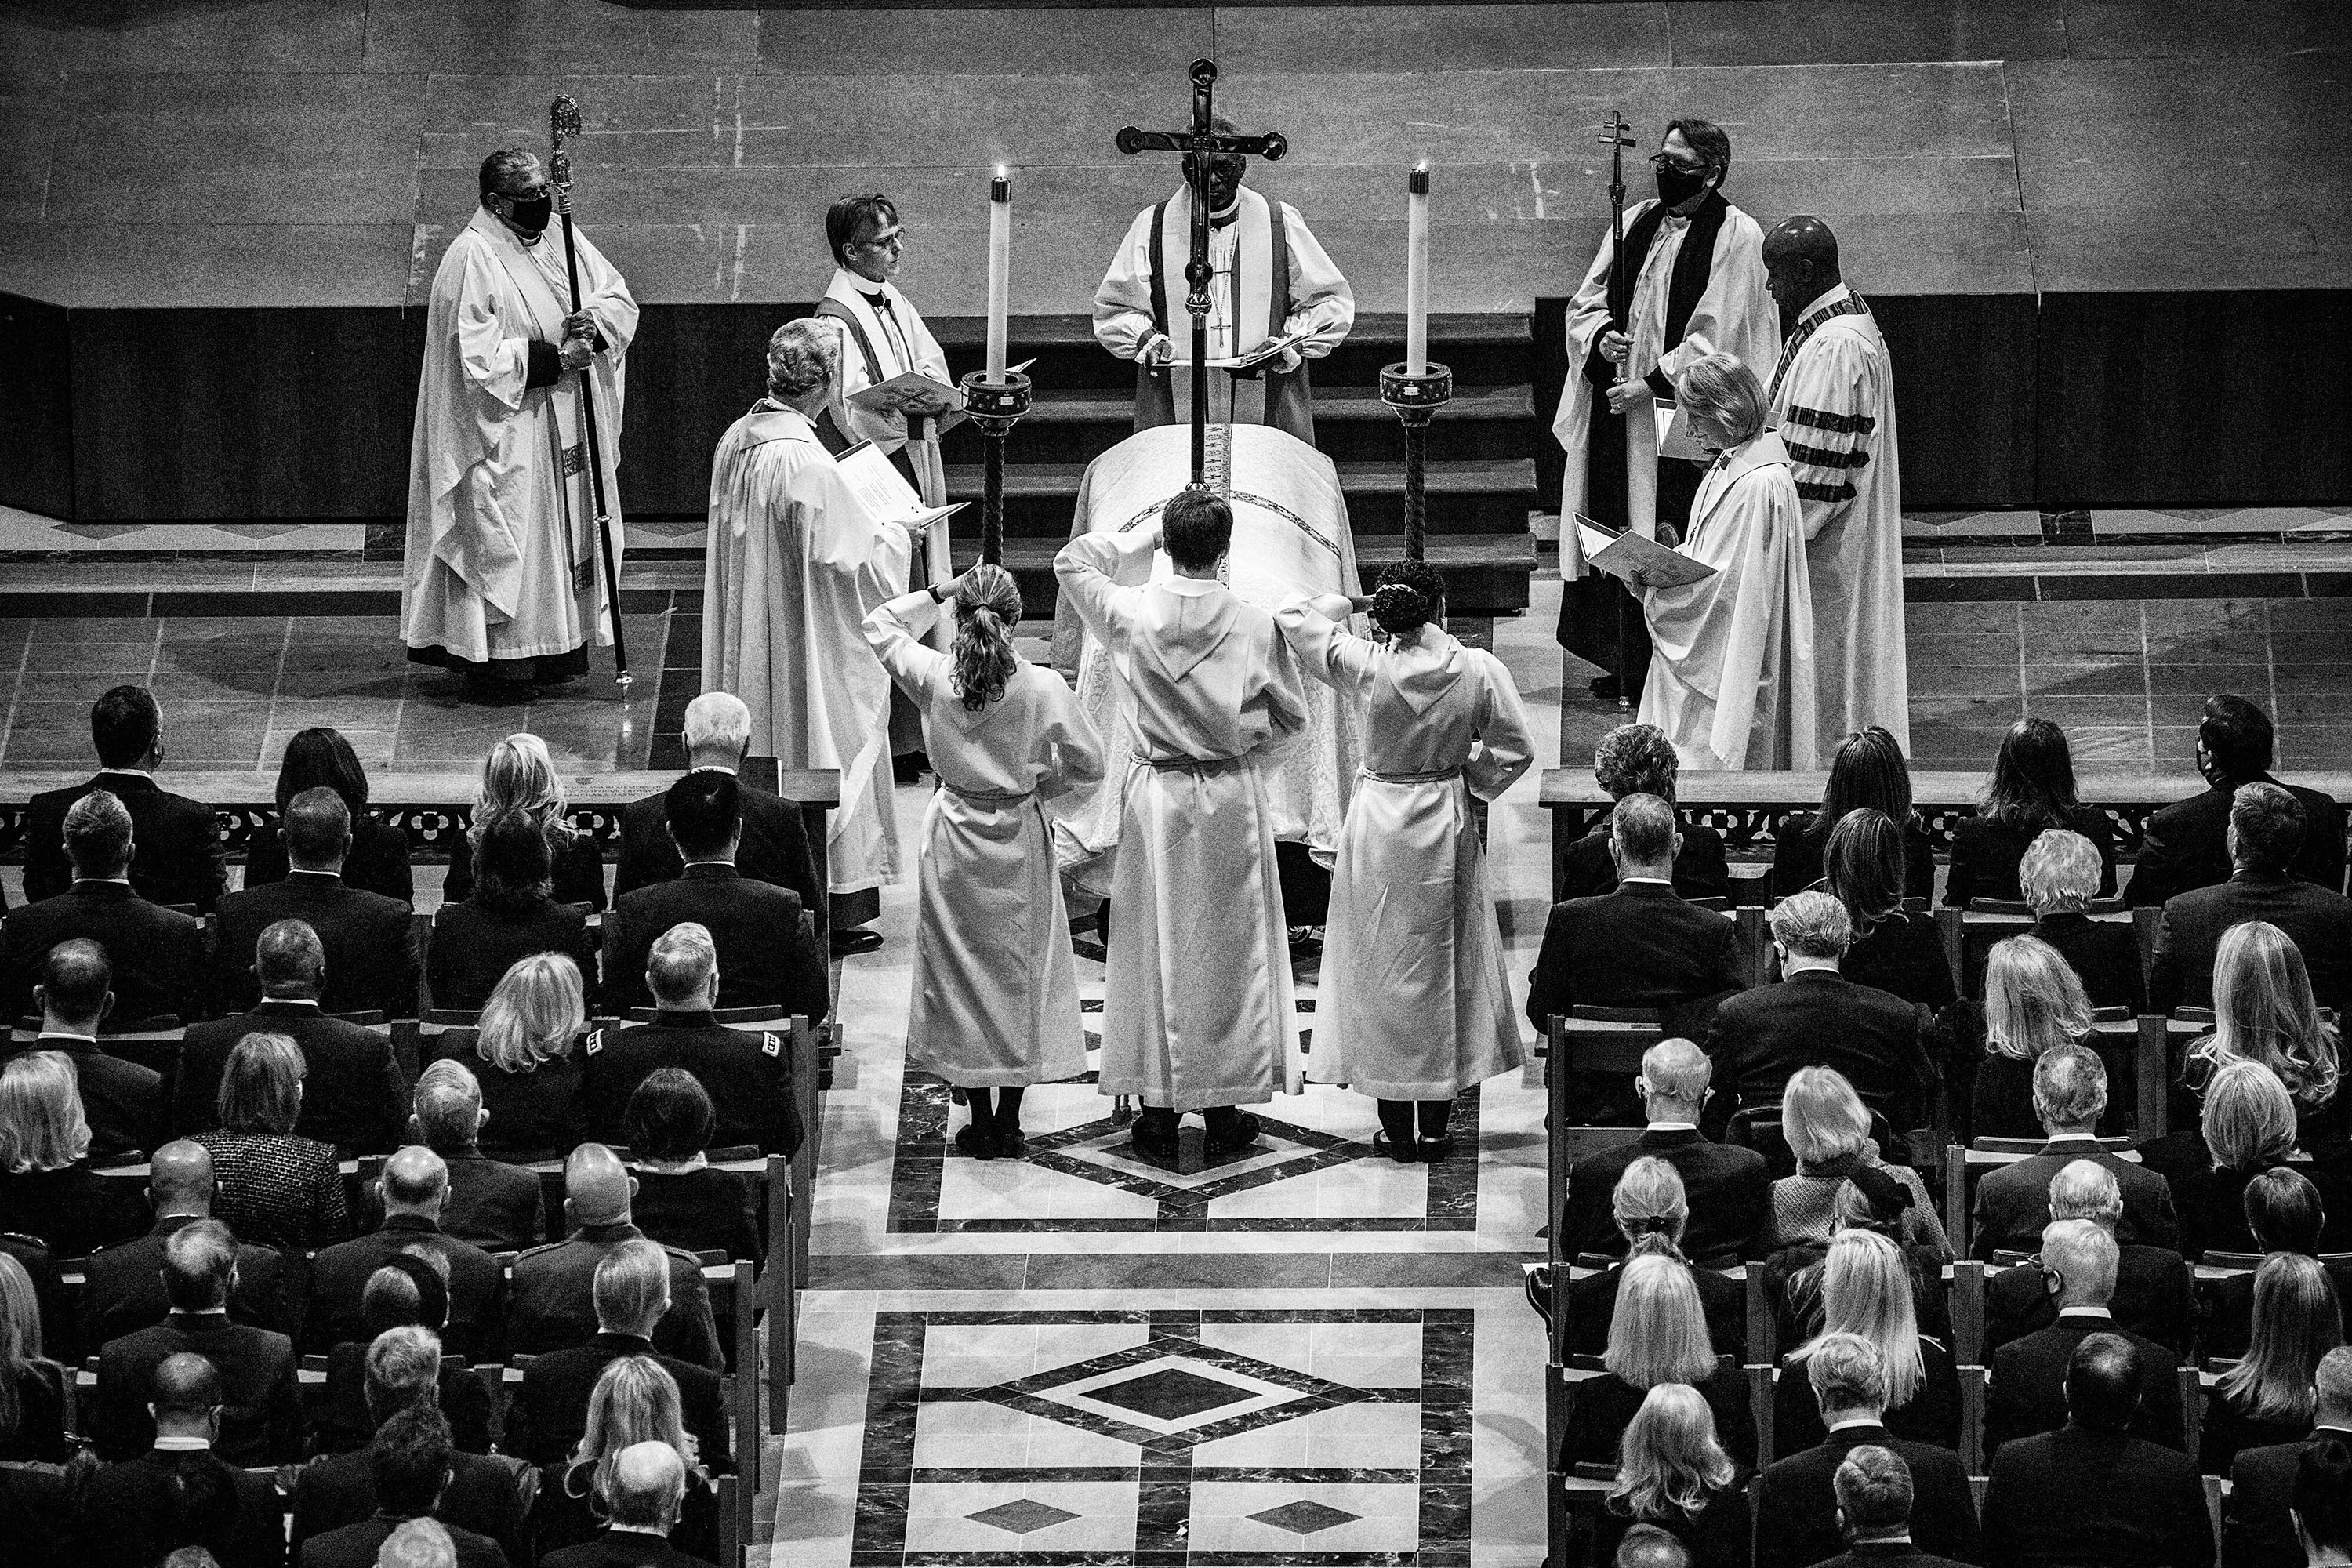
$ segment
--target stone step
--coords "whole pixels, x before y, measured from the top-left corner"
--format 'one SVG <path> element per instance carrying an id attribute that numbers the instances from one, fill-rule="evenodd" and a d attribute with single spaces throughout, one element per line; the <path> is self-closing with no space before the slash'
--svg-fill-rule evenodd
<path id="1" fill-rule="evenodd" d="M 1524 458 L 1432 462 L 1426 470 L 1430 534 L 1497 534 L 1527 531 L 1527 520 L 1536 502 L 1535 465 Z M 1005 479 L 1007 536 L 1061 538 L 1066 535 L 1085 465 L 1076 463 L 1007 463 Z M 1403 477 L 1402 460 L 1337 464 L 1352 528 L 1360 534 L 1402 531 Z M 978 464 L 956 464 L 947 468 L 949 500 L 979 501 L 983 485 Z M 976 532 L 976 519 L 961 521 L 959 532 Z"/>

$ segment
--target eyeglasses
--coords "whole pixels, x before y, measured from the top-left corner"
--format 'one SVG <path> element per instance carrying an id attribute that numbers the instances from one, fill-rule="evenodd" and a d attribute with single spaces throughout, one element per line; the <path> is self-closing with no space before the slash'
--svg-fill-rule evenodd
<path id="1" fill-rule="evenodd" d="M 901 253 L 905 247 L 905 237 L 903 229 L 860 242 L 860 247 L 877 252 Z"/>
<path id="2" fill-rule="evenodd" d="M 494 193 L 510 201 L 517 202 L 533 201 L 551 196 L 551 186 L 544 180 L 533 186 L 521 191 L 502 191 Z"/>
<path id="3" fill-rule="evenodd" d="M 1688 174 L 1703 174 L 1708 171 L 1706 163 L 1684 163 L 1668 153 L 1662 152 L 1651 155 L 1647 161 L 1661 169 L 1671 169 Z"/>

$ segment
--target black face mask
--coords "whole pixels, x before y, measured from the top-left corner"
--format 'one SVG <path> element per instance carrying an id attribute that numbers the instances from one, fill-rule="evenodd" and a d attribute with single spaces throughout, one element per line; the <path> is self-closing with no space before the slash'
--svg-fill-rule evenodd
<path id="1" fill-rule="evenodd" d="M 1657 188 L 1660 200 L 1670 208 L 1679 206 L 1700 194 L 1705 187 L 1706 175 L 1704 170 L 1693 172 L 1670 163 L 1661 163 L 1655 165 Z"/>
<path id="2" fill-rule="evenodd" d="M 514 226 L 524 233 L 536 235 L 544 231 L 550 223 L 552 210 L 551 195 L 541 195 L 535 198 L 528 199 L 509 197 L 511 210 L 510 220 Z"/>

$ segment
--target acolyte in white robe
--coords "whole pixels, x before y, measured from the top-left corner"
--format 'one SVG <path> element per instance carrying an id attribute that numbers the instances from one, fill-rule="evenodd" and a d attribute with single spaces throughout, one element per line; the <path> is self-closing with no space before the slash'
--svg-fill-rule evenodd
<path id="1" fill-rule="evenodd" d="M 1259 767 L 1306 730 L 1309 716 L 1302 679 L 1270 616 L 1215 581 L 1184 578 L 1149 583 L 1159 529 L 1073 539 L 1055 561 L 1061 591 L 1125 678 L 1121 766 L 1129 771 L 1111 884 L 1111 915 L 1099 1090 L 1179 1110 L 1255 1103 L 1300 1089 L 1294 996 L 1272 819 Z"/>
<path id="2" fill-rule="evenodd" d="M 1761 228 L 1749 215 L 1729 205 L 1717 234 L 1705 291 L 1693 309 L 1679 343 L 1668 350 L 1663 344 L 1673 267 L 1690 226 L 1688 218 L 1664 216 L 1629 293 L 1632 351 L 1623 367 L 1627 379 L 1645 379 L 1654 372 L 1669 383 L 1693 361 L 1714 352 L 1729 352 L 1766 382 L 1777 362 L 1780 316 L 1766 287 Z M 1578 514 L 1592 515 L 1587 447 L 1597 389 L 1582 373 L 1601 335 L 1610 326 L 1609 278 L 1615 258 L 1613 235 L 1604 234 L 1599 251 L 1571 300 L 1566 324 L 1570 370 L 1551 429 L 1567 454 L 1561 509 L 1560 568 L 1563 578 L 1575 579 L 1585 572 L 1584 557 L 1571 520 Z M 1629 526 L 1644 537 L 1654 537 L 1658 456 L 1654 421 L 1648 406 L 1640 406 L 1624 419 L 1628 453 L 1625 483 Z M 1636 204 L 1624 215 L 1628 229 L 1656 202 L 1654 197 Z"/>
<path id="3" fill-rule="evenodd" d="M 1830 757 L 1846 734 L 1874 725 L 1884 726 L 1909 752 L 1900 485 L 1891 357 L 1874 315 L 1842 283 L 1814 300 L 1802 313 L 1771 386 L 1769 420 L 1779 430 L 1803 510 L 1816 637 L 1821 756 Z"/>
<path id="4" fill-rule="evenodd" d="M 1681 552 L 1717 568 L 1715 574 L 1690 585 L 1640 590 L 1655 651 L 1637 717 L 1664 730 L 1687 770 L 1809 769 L 1819 765 L 1813 621 L 1801 508 L 1780 438 L 1768 430 L 1721 457 L 1702 479 Z"/>
<path id="5" fill-rule="evenodd" d="M 716 449 L 709 509 L 700 689 L 735 693 L 751 710 L 752 754 L 775 755 L 783 768 L 840 771 L 840 804 L 828 822 L 831 893 L 854 893 L 898 880 L 900 863 L 888 742 L 890 678 L 866 645 L 862 626 L 872 610 L 905 590 L 913 544 L 902 523 L 876 521 L 846 485 L 807 417 L 765 397 L 725 433 Z"/>
<path id="6" fill-rule="evenodd" d="M 1326 357 L 1347 337 L 1355 317 L 1352 289 L 1293 205 L 1280 204 L 1286 254 L 1284 274 L 1276 276 L 1271 208 L 1264 196 L 1243 186 L 1233 220 L 1210 229 L 1211 308 L 1206 322 L 1209 358 L 1230 358 L 1270 339 L 1307 332 L 1294 351 L 1302 361 Z M 1173 341 L 1179 357 L 1190 361 L 1192 326 L 1184 272 L 1191 252 L 1191 194 L 1182 186 L 1164 205 L 1138 214 L 1110 264 L 1094 299 L 1094 331 L 1102 346 L 1121 359 L 1135 360 L 1149 343 L 1164 333 Z M 1252 378 L 1212 370 L 1210 422 L 1274 425 L 1312 445 L 1311 388 L 1304 363 L 1286 373 L 1276 360 Z M 1136 429 L 1191 422 L 1191 372 L 1139 365 Z M 1164 279 L 1158 297 L 1163 311 L 1156 321 L 1151 221 L 1160 211 Z"/>
<path id="7" fill-rule="evenodd" d="M 1531 765 L 1532 747 L 1519 695 L 1507 668 L 1490 652 L 1467 648 L 1435 624 L 1384 643 L 1350 635 L 1345 596 L 1292 594 L 1276 612 L 1276 625 L 1309 675 L 1330 685 L 1357 710 L 1363 735 L 1364 770 L 1348 806 L 1334 870 L 1307 1077 L 1384 1100 L 1440 1100 L 1524 1062 L 1523 1047 L 1471 797 L 1493 801 Z"/>
<path id="8" fill-rule="evenodd" d="M 1003 697 L 976 712 L 965 707 L 950 655 L 925 646 L 926 634 L 951 619 L 926 591 L 915 591 L 872 612 L 865 634 L 886 668 L 920 713 L 928 754 L 940 784 L 926 811 L 919 854 L 919 899 L 907 1062 L 963 1088 L 1020 1087 L 1073 1078 L 1085 1071 L 1086 1045 L 1066 915 L 1050 830 L 1040 800 L 1105 773 L 1102 740 L 1066 683 L 1050 670 L 1019 660 Z"/>
<path id="9" fill-rule="evenodd" d="M 526 387 L 532 342 L 559 346 L 571 300 L 561 222 L 527 247 L 490 213 L 478 207 L 440 261 L 428 300 L 425 350 L 413 433 L 402 606 L 404 641 L 420 661 L 471 665 L 556 658 L 612 642 L 608 593 L 594 536 L 594 510 L 578 394 L 581 375 L 565 371 L 552 385 Z M 582 233 L 578 237 L 583 310 L 593 318 L 606 347 L 590 363 L 614 563 L 622 557 L 623 524 L 617 481 L 623 425 L 625 359 L 639 311 L 625 280 Z"/>
<path id="10" fill-rule="evenodd" d="M 845 268 L 835 268 L 819 307 L 821 314 L 838 313 L 857 324 L 858 333 L 845 332 L 834 421 L 851 439 L 869 441 L 883 452 L 900 455 L 913 471 L 915 488 L 926 507 L 946 506 L 947 494 L 938 419 L 865 409 L 849 401 L 854 395 L 909 372 L 919 371 L 951 386 L 955 384 L 943 353 L 918 310 L 894 284 L 886 281 L 877 287 L 891 309 L 887 320 L 867 300 L 876 286 Z M 929 529 L 924 551 L 931 583 L 944 583 L 953 575 L 947 519 Z M 869 365 L 865 350 L 871 348 L 874 363 Z"/>

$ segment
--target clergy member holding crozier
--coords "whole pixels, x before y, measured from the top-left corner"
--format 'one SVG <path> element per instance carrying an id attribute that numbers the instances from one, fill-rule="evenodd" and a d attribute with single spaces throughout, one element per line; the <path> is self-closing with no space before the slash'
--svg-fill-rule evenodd
<path id="1" fill-rule="evenodd" d="M 844 337 L 836 322 L 814 317 L 779 327 L 766 349 L 767 394 L 726 432 L 716 449 L 709 500 L 702 655 L 702 689 L 734 691 L 751 710 L 752 754 L 774 755 L 784 769 L 839 770 L 841 804 L 829 818 L 827 835 L 835 952 L 869 952 L 882 938 L 866 927 L 879 914 L 879 889 L 902 874 L 888 750 L 891 679 L 865 641 L 864 622 L 876 608 L 904 593 L 918 540 L 898 521 L 877 521 L 855 495 L 819 438 L 814 421 L 835 400 Z"/>
<path id="2" fill-rule="evenodd" d="M 522 150 L 492 152 L 479 168 L 479 205 L 440 261 L 427 305 L 425 350 L 413 432 L 403 584 L 403 636 L 411 660 L 461 670 L 485 694 L 527 694 L 532 684 L 566 681 L 586 669 L 588 644 L 611 645 L 612 587 L 597 562 L 596 516 L 579 391 L 584 375 L 593 387 L 613 563 L 621 559 L 624 533 L 617 481 L 624 410 L 624 361 L 637 325 L 638 308 L 624 279 L 574 226 L 582 310 L 572 314 L 564 230 L 550 226 L 553 194 L 537 157 Z"/>
<path id="3" fill-rule="evenodd" d="M 1803 510 L 1815 625 L 1820 755 L 1830 755 L 1845 735 L 1878 725 L 1908 751 L 1906 655 L 1901 550 L 1902 520 L 1891 356 L 1872 310 L 1843 280 L 1835 236 L 1820 218 L 1801 215 L 1785 219 L 1766 237 L 1762 255 L 1786 336 L 1768 394 L 1768 421 L 1780 436 Z"/>
<path id="4" fill-rule="evenodd" d="M 1273 425 L 1311 445 L 1314 439 L 1309 378 L 1304 361 L 1328 356 L 1349 335 L 1355 311 L 1352 290 L 1292 205 L 1269 201 L 1245 187 L 1246 157 L 1219 153 L 1209 161 L 1209 258 L 1213 270 L 1206 336 L 1210 360 L 1233 359 L 1268 341 L 1303 334 L 1301 341 L 1254 367 L 1211 371 L 1209 422 Z M 1186 185 L 1134 219 L 1097 290 L 1094 310 L 1094 334 L 1107 351 L 1138 364 L 1135 429 L 1190 422 L 1191 374 L 1167 367 L 1191 354 L 1191 327 L 1185 271 L 1192 237 L 1192 183 L 1198 153 L 1185 154 Z M 1211 122 L 1219 135 L 1238 135 L 1237 126 L 1221 115 Z"/>
<path id="5" fill-rule="evenodd" d="M 1567 454 L 1562 501 L 1561 574 L 1566 582 L 1558 636 L 1562 646 L 1608 672 L 1590 683 L 1594 696 L 1638 700 L 1650 655 L 1638 621 L 1619 615 L 1624 591 L 1613 576 L 1590 575 L 1572 521 L 1579 514 L 1652 538 L 1659 521 L 1680 525 L 1688 518 L 1702 470 L 1696 464 L 1659 456 L 1654 404 L 1672 397 L 1675 378 L 1698 357 L 1730 353 L 1760 376 L 1770 375 L 1780 331 L 1763 267 L 1761 226 L 1721 195 L 1731 163 L 1731 142 L 1724 129 L 1704 119 L 1671 121 L 1654 164 L 1658 195 L 1627 211 L 1623 245 L 1629 321 L 1612 320 L 1610 283 L 1619 258 L 1608 236 L 1571 301 L 1566 327 L 1570 367 L 1552 429 Z"/>
<path id="6" fill-rule="evenodd" d="M 1661 524 L 1659 540 L 1715 571 L 1685 586 L 1643 586 L 1640 596 L 1655 654 L 1638 717 L 1665 731 L 1685 770 L 1808 769 L 1818 765 L 1815 660 L 1812 610 L 1801 506 L 1781 438 L 1765 427 L 1763 387 L 1736 357 L 1708 354 L 1685 366 L 1675 385 L 1696 442 L 1719 455 L 1706 473 L 1692 506 L 1687 535 L 1677 542 L 1672 525 Z"/>

